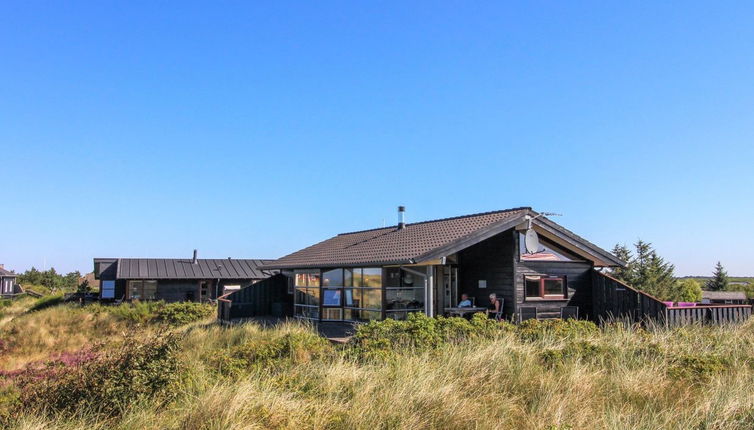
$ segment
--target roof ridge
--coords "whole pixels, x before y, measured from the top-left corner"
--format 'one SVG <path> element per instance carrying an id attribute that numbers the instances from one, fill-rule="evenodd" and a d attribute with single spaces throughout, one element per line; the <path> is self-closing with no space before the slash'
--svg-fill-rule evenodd
<path id="1" fill-rule="evenodd" d="M 490 211 L 444 218 L 423 221 L 412 223 L 407 223 L 405 227 L 416 225 L 459 219 L 500 213 L 520 211 L 523 210 L 533 210 L 532 207 L 524 206 L 514 208 Z M 395 230 L 398 226 L 390 226 L 388 227 L 382 227 L 341 233 L 336 236 L 341 236 L 359 233 L 382 230 Z"/>

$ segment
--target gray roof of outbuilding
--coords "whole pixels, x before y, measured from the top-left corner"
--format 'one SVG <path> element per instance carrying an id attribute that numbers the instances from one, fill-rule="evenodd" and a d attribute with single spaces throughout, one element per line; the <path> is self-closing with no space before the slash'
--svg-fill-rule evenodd
<path id="1" fill-rule="evenodd" d="M 706 299 L 719 300 L 746 300 L 746 296 L 745 292 L 739 291 L 702 291 L 702 297 Z"/>
<path id="2" fill-rule="evenodd" d="M 266 268 L 293 269 L 370 265 L 409 264 L 424 262 L 446 256 L 472 245 L 493 235 L 514 227 L 525 220 L 526 215 L 534 216 L 538 214 L 528 207 L 523 207 L 407 224 L 401 230 L 395 226 L 341 234 L 283 257 L 264 266 Z M 614 265 L 625 265 L 613 255 L 549 220 L 541 216 L 535 222 L 542 227 L 550 227 L 555 233 L 567 238 L 571 244 Z"/>
<path id="3" fill-rule="evenodd" d="M 0 268 L 0 276 L 12 277 L 16 277 L 18 275 L 14 273 L 3 268 Z"/>
<path id="4" fill-rule="evenodd" d="M 198 259 L 197 264 L 193 264 L 191 259 L 119 258 L 117 262 L 117 279 L 244 279 L 262 279 L 272 276 L 275 272 L 259 269 L 262 265 L 274 261 L 266 259 Z"/>

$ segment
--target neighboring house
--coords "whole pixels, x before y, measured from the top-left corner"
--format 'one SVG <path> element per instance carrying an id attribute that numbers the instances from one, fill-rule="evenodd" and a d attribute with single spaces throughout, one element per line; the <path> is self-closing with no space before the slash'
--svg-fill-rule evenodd
<path id="1" fill-rule="evenodd" d="M 3 264 L 0 264 L 0 296 L 5 297 L 11 297 L 15 295 L 24 292 L 20 286 L 16 281 L 17 275 L 11 271 L 6 270 Z"/>
<path id="2" fill-rule="evenodd" d="M 431 316 L 443 315 L 446 309 L 456 306 L 462 293 L 473 297 L 477 306 L 488 306 L 490 292 L 503 299 L 504 317 L 512 317 L 522 307 L 537 308 L 540 317 L 559 316 L 562 306 L 579 306 L 580 317 L 589 317 L 592 312 L 592 287 L 594 268 L 625 266 L 618 258 L 529 208 L 525 207 L 414 223 L 341 234 L 264 265 L 263 269 L 277 269 L 293 278 L 294 317 L 319 321 L 364 321 L 388 318 L 403 319 L 411 312 L 423 312 Z M 527 242 L 525 234 L 530 226 L 539 238 Z"/>
<path id="3" fill-rule="evenodd" d="M 723 304 L 735 304 L 742 305 L 747 304 L 748 301 L 745 293 L 741 291 L 702 291 L 702 304 L 708 304 L 712 305 Z"/>
<path id="4" fill-rule="evenodd" d="M 261 270 L 259 266 L 272 260 L 255 259 L 197 259 L 195 250 L 193 259 L 118 258 L 94 258 L 94 276 L 100 283 L 100 300 L 163 300 L 172 302 L 179 301 L 202 301 L 215 299 L 222 295 L 250 285 L 273 275 L 274 271 Z"/>

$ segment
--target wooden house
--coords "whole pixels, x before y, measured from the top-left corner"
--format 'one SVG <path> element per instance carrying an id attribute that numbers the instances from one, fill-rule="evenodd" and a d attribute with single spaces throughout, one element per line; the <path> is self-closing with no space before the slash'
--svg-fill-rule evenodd
<path id="1" fill-rule="evenodd" d="M 193 258 L 187 259 L 135 258 L 94 258 L 94 276 L 100 283 L 100 300 L 164 300 L 169 302 L 184 301 L 201 301 L 212 300 L 224 294 L 244 288 L 273 275 L 274 271 L 261 270 L 260 266 L 271 261 L 260 259 L 198 259 L 195 250 Z"/>
<path id="2" fill-rule="evenodd" d="M 5 269 L 3 264 L 0 264 L 0 297 L 7 298 L 13 297 L 18 294 L 22 293 L 23 291 L 19 284 L 17 282 L 17 275 L 13 272 Z"/>
<path id="3" fill-rule="evenodd" d="M 702 304 L 718 305 L 721 304 L 733 304 L 742 305 L 748 302 L 746 295 L 743 291 L 702 291 Z"/>
<path id="4" fill-rule="evenodd" d="M 496 303 L 502 303 L 502 311 L 497 317 L 518 321 L 528 318 L 579 317 L 598 321 L 614 318 L 635 321 L 650 319 L 671 324 L 741 322 L 751 316 L 751 305 L 736 305 L 681 307 L 662 301 L 610 277 L 611 269 L 626 264 L 615 256 L 528 207 L 523 207 L 408 224 L 401 221 L 395 226 L 343 233 L 263 265 L 261 269 L 280 270 L 281 275 L 257 283 L 248 288 L 220 297 L 218 301 L 218 318 L 224 321 L 266 315 L 273 309 L 286 308 L 295 318 L 319 322 L 331 321 L 358 322 L 390 318 L 403 319 L 413 312 L 421 312 L 430 316 L 453 315 L 466 310 L 458 306 L 462 294 L 469 296 L 476 310 L 483 310 L 493 302 L 488 297 L 494 293 Z"/>
<path id="5" fill-rule="evenodd" d="M 469 295 L 477 306 L 487 307 L 491 293 L 502 299 L 503 317 L 512 318 L 523 307 L 536 309 L 539 317 L 558 317 L 564 306 L 577 307 L 584 318 L 592 315 L 592 274 L 595 269 L 625 265 L 618 258 L 529 208 L 511 209 L 394 226 L 341 234 L 266 264 L 264 268 L 281 270 L 291 277 L 293 285 L 293 315 L 298 318 L 320 321 L 363 321 L 388 318 L 403 319 L 411 312 L 423 312 L 431 316 L 442 315 L 457 305 L 461 294 Z M 536 249 L 527 248 L 525 235 L 530 229 L 537 238 Z"/>

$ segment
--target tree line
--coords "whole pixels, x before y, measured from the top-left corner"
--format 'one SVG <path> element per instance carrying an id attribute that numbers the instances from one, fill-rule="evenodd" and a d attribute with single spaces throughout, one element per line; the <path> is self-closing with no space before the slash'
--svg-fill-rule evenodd
<path id="1" fill-rule="evenodd" d="M 676 279 L 674 271 L 676 267 L 658 254 L 651 244 L 639 239 L 634 245 L 633 250 L 624 245 L 616 244 L 611 253 L 627 263 L 627 267 L 613 268 L 612 276 L 663 301 L 688 302 L 700 302 L 702 298 L 702 285 L 694 279 Z M 719 261 L 714 270 L 713 277 L 704 285 L 705 289 L 712 291 L 726 291 L 732 288 L 729 281 L 727 273 Z M 750 284 L 748 287 L 754 292 L 754 285 Z M 750 292 L 745 288 L 739 288 L 743 291 Z"/>
<path id="2" fill-rule="evenodd" d="M 53 268 L 44 271 L 40 271 L 33 267 L 22 274 L 18 275 L 17 280 L 20 284 L 24 285 L 41 286 L 46 288 L 53 293 L 66 290 L 75 290 L 79 288 L 81 275 L 79 271 L 70 272 L 64 275 L 59 273 Z"/>

